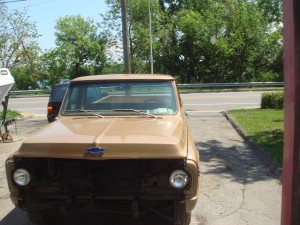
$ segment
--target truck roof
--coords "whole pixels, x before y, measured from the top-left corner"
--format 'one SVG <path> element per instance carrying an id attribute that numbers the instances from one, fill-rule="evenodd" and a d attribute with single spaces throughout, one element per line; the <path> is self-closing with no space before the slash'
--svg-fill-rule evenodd
<path id="1" fill-rule="evenodd" d="M 116 81 L 127 80 L 175 80 L 175 78 L 169 75 L 155 74 L 111 74 L 109 75 L 94 75 L 79 77 L 72 80 L 71 82 L 90 81 L 100 80 L 103 81 L 118 80 Z"/>

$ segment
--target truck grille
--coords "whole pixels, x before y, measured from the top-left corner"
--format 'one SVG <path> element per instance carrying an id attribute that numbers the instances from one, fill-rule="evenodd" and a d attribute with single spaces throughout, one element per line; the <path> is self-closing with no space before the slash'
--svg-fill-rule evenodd
<path id="1" fill-rule="evenodd" d="M 38 182 L 34 183 L 35 187 L 31 190 L 47 193 L 52 192 L 52 194 L 74 196 L 93 196 L 99 198 L 107 198 L 111 197 L 122 198 L 132 198 L 145 196 L 152 197 L 166 195 L 170 196 L 177 195 L 179 191 L 172 188 L 169 183 L 169 177 L 172 172 L 177 169 L 184 169 L 183 160 L 157 160 L 153 159 L 121 160 L 88 160 L 66 159 L 40 159 L 35 163 L 31 162 L 30 165 L 36 165 L 39 172 L 38 176 Z"/>

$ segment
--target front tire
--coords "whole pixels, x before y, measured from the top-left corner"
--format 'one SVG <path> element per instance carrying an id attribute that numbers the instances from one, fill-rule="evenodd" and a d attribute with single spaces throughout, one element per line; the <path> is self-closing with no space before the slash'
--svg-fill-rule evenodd
<path id="1" fill-rule="evenodd" d="M 181 203 L 177 202 L 174 205 L 174 214 L 175 221 L 176 221 L 174 225 L 189 225 L 191 221 L 191 212 L 186 212 L 186 210 L 185 203 Z"/>
<path id="2" fill-rule="evenodd" d="M 40 208 L 36 207 L 40 204 L 44 204 L 48 202 L 42 201 L 36 197 L 31 197 L 27 199 L 26 198 L 27 212 L 29 218 L 34 224 L 39 225 L 56 225 L 58 220 L 59 208 L 59 207 L 54 205 L 50 207 L 44 207 Z"/>

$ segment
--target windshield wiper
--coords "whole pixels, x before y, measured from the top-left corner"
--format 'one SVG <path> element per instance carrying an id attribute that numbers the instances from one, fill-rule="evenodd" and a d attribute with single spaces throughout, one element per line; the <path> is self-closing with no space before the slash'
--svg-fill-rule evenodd
<path id="1" fill-rule="evenodd" d="M 65 110 L 65 112 L 81 112 L 88 113 L 92 115 L 97 116 L 101 118 L 103 118 L 105 117 L 100 114 L 93 112 L 90 110 L 78 109 L 74 109 L 76 110 Z"/>
<path id="2" fill-rule="evenodd" d="M 156 118 L 158 117 L 154 115 L 140 110 L 132 109 L 115 109 L 112 111 L 121 112 L 134 112 L 138 114 L 139 115 L 145 115 L 152 118 Z"/>

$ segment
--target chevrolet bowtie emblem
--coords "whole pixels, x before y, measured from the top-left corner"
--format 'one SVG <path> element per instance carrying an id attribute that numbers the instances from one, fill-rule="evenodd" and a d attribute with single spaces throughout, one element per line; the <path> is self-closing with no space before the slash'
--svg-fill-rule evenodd
<path id="1" fill-rule="evenodd" d="M 104 148 L 100 147 L 89 147 L 88 149 L 87 147 L 86 153 L 94 155 L 103 154 L 105 150 Z"/>

